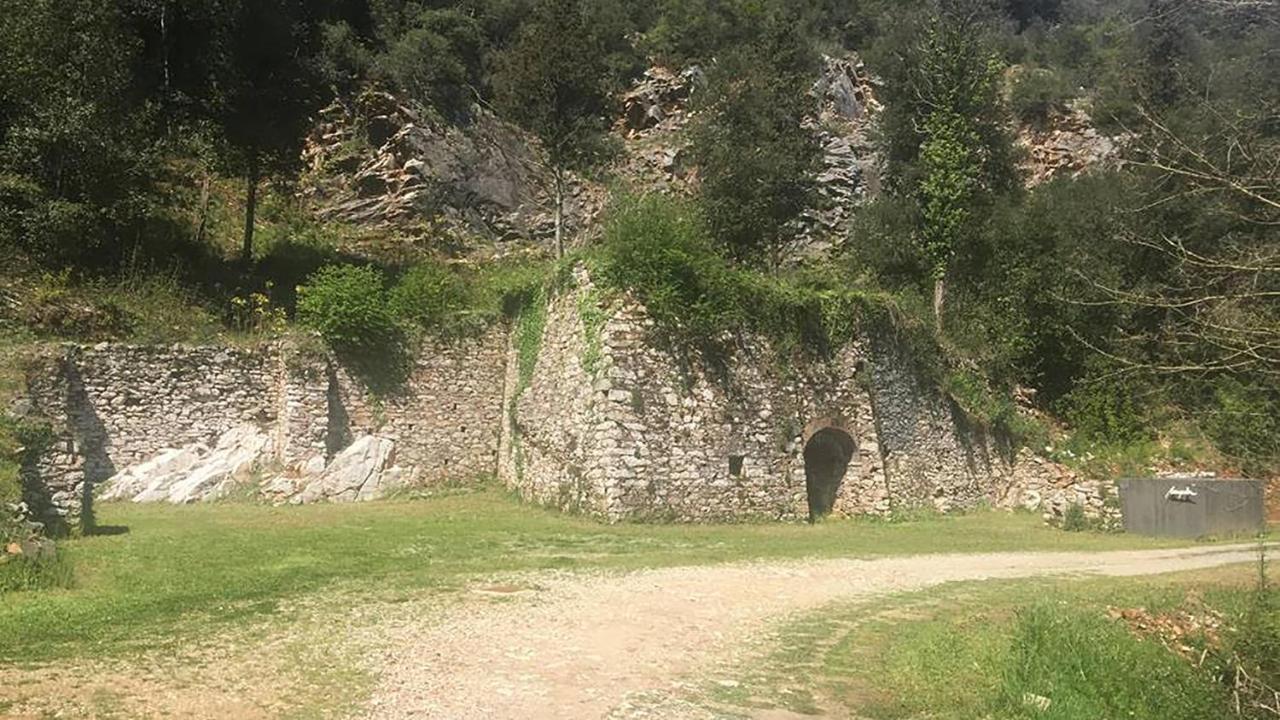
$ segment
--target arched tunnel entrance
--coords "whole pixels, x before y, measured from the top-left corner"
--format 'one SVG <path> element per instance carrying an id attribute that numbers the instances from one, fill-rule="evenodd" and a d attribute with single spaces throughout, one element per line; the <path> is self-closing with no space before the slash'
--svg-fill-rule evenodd
<path id="1" fill-rule="evenodd" d="M 805 473 L 810 521 L 830 514 L 833 509 L 839 487 L 856 452 L 856 443 L 849 434 L 837 428 L 828 427 L 816 432 L 804 446 Z"/>

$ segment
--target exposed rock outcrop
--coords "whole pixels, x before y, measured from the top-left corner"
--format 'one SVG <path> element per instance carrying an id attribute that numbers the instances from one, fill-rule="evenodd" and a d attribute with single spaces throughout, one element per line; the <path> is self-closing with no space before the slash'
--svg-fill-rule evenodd
<path id="1" fill-rule="evenodd" d="M 271 459 L 272 439 L 254 426 L 244 425 L 233 429 L 222 435 L 212 450 L 200 443 L 163 451 L 156 456 L 127 469 L 107 480 L 100 491 L 99 498 L 103 500 L 130 500 L 134 502 L 163 502 L 178 504 L 216 500 L 227 496 L 238 488 L 251 482 L 255 471 L 260 470 Z"/>
<path id="2" fill-rule="evenodd" d="M 462 254 L 546 241 L 555 231 L 549 194 L 553 181 L 544 154 L 535 139 L 484 109 L 475 106 L 465 122 L 448 122 L 381 92 L 366 92 L 351 108 L 336 103 L 325 109 L 303 152 L 309 171 L 302 193 L 322 218 L 378 229 L 391 229 L 433 249 Z M 565 217 L 571 232 L 587 225 L 602 203 L 603 192 L 577 180 L 571 182 Z"/>
<path id="3" fill-rule="evenodd" d="M 395 465 L 395 443 L 390 439 L 373 435 L 360 437 L 327 464 L 322 456 L 317 456 L 278 475 L 269 474 L 273 457 L 271 437 L 252 426 L 243 426 L 226 433 L 212 450 L 200 443 L 166 450 L 116 475 L 104 484 L 98 496 L 103 501 L 163 502 L 178 504 L 219 500 L 236 491 L 255 494 L 278 503 L 348 502 L 375 499 L 402 485 L 413 473 Z"/>
<path id="4" fill-rule="evenodd" d="M 262 488 L 263 495 L 277 502 L 300 504 L 319 502 L 350 502 L 377 499 L 402 486 L 412 473 L 394 465 L 396 444 L 390 439 L 369 434 L 356 440 L 338 455 L 325 467 L 322 458 L 313 459 L 301 468 L 301 473 L 294 477 L 282 476 L 264 484 Z"/>
<path id="5" fill-rule="evenodd" d="M 1043 124 L 1027 124 L 1018 128 L 1017 143 L 1025 152 L 1022 168 L 1027 186 L 1034 187 L 1059 177 L 1075 177 L 1096 168 L 1114 167 L 1121 162 L 1121 153 L 1131 138 L 1124 136 L 1108 136 L 1096 128 L 1082 103 L 1074 103 L 1066 112 L 1054 111 Z"/>
<path id="6" fill-rule="evenodd" d="M 819 200 L 797 221 L 797 241 L 789 254 L 793 260 L 824 254 L 843 239 L 857 206 L 878 194 L 880 160 L 870 141 L 870 128 L 881 106 L 875 99 L 874 82 L 856 53 L 837 57 L 825 56 L 821 73 L 810 90 L 814 111 L 804 124 L 818 139 L 822 148 L 821 168 L 814 179 Z M 698 170 L 688 159 L 688 141 L 684 130 L 696 115 L 691 105 L 705 74 L 697 65 L 678 73 L 664 66 L 651 67 L 622 98 L 622 114 L 615 124 L 615 131 L 623 140 L 624 151 L 618 163 L 618 172 L 644 190 L 690 192 L 697 187 Z"/>
<path id="7" fill-rule="evenodd" d="M 793 259 L 821 256 L 843 242 L 858 207 L 879 194 L 881 160 L 871 141 L 871 128 L 882 106 L 875 99 L 874 81 L 855 53 L 840 57 L 824 56 L 822 73 L 810 92 L 817 105 L 817 114 L 806 123 L 822 144 L 822 167 L 815 179 L 818 201 L 801 215 Z"/>

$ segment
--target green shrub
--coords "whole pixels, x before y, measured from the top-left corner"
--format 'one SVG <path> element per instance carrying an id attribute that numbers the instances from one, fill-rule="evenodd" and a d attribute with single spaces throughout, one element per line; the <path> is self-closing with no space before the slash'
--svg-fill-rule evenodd
<path id="1" fill-rule="evenodd" d="M 1134 397 L 1145 388 L 1138 377 L 1123 375 L 1104 361 L 1095 358 L 1086 363 L 1086 378 L 1080 382 L 1058 403 L 1059 409 L 1068 421 L 1077 437 L 1083 440 L 1113 447 L 1122 447 L 1136 444 L 1149 438 L 1146 420 Z"/>
<path id="2" fill-rule="evenodd" d="M 1019 73 L 1013 81 L 1009 99 L 1010 107 L 1017 117 L 1027 123 L 1044 123 L 1054 110 L 1063 110 L 1074 95 L 1070 82 L 1059 73 L 1053 70 L 1041 68 L 1031 68 Z"/>
<path id="3" fill-rule="evenodd" d="M 734 266 L 720 254 L 700 213 L 691 203 L 658 195 L 616 200 L 606 223 L 604 250 L 596 265 L 596 280 L 604 287 L 635 293 L 659 328 L 679 342 L 705 348 L 723 345 L 726 335 L 747 330 L 764 335 L 783 356 L 800 350 L 821 353 L 839 346 L 852 337 L 871 295 L 848 288 L 844 279 L 811 271 L 789 275 L 772 275 Z"/>
<path id="4" fill-rule="evenodd" d="M 391 291 L 390 300 L 392 311 L 399 320 L 411 322 L 425 329 L 438 331 L 443 334 L 452 334 L 467 330 L 478 313 L 473 306 L 472 290 L 474 283 L 467 283 L 458 272 L 438 262 L 426 262 L 416 266 L 403 276 Z"/>
<path id="5" fill-rule="evenodd" d="M 327 266 L 312 275 L 306 284 L 299 288 L 298 316 L 302 323 L 319 332 L 324 339 L 337 349 L 344 351 L 376 351 L 398 343 L 400 339 L 399 327 L 389 301 L 384 274 L 374 267 L 364 266 Z"/>
<path id="6" fill-rule="evenodd" d="M 415 266 L 400 279 L 390 292 L 391 309 L 397 319 L 437 335 L 449 337 L 476 333 L 484 330 L 503 317 L 516 318 L 547 282 L 547 265 L 541 262 L 503 261 L 488 264 L 477 270 L 430 261 Z"/>
<path id="7" fill-rule="evenodd" d="M 1061 523 L 1061 527 L 1064 531 L 1073 532 L 1083 532 L 1089 530 L 1092 524 L 1087 516 L 1083 505 L 1077 502 L 1073 502 L 1067 508 L 1064 513 Z"/>
<path id="8" fill-rule="evenodd" d="M 1245 473 L 1266 474 L 1280 468 L 1280 395 L 1274 387 L 1261 382 L 1246 382 L 1234 377 L 1222 377 L 1212 384 L 1212 401 L 1206 411 L 1207 416 L 1206 429 L 1220 451 L 1241 462 Z"/>
<path id="9" fill-rule="evenodd" d="M 743 320 L 733 271 L 716 250 L 704 220 L 694 206 L 684 201 L 654 194 L 638 198 L 624 198 L 613 205 L 605 229 L 605 247 L 600 280 L 604 285 L 633 291 L 657 323 L 676 335 L 699 340 L 711 339 L 728 329 L 739 327 Z"/>

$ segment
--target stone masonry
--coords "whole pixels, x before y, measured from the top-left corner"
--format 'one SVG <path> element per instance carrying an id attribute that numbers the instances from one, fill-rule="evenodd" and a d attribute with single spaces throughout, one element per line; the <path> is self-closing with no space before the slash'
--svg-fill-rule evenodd
<path id="1" fill-rule="evenodd" d="M 477 338 L 423 345 L 405 382 L 393 392 L 375 394 L 339 359 L 309 343 L 272 343 L 250 348 L 121 345 L 45 346 L 30 362 L 27 394 L 18 411 L 50 422 L 53 440 L 27 472 L 29 482 L 66 521 L 74 521 L 96 483 L 169 449 L 200 442 L 211 447 L 228 430 L 252 425 L 271 437 L 272 472 L 288 480 L 296 468 L 322 468 L 363 437 L 393 442 L 392 461 L 410 484 L 426 485 L 493 475 L 531 501 L 615 521 L 799 520 L 815 515 L 884 514 L 898 508 L 923 506 L 945 511 L 985 505 L 1037 509 L 1056 517 L 1078 502 L 1092 515 L 1106 515 L 1108 488 L 1086 482 L 1025 450 L 1015 452 L 997 436 L 978 426 L 922 376 L 892 338 L 867 333 L 829 355 L 780 362 L 763 338 L 733 338 L 733 350 L 717 362 L 662 346 L 642 306 L 626 296 L 605 296 L 580 269 L 573 286 L 550 299 L 533 370 L 521 378 L 518 334 L 500 326 Z"/>
<path id="2" fill-rule="evenodd" d="M 280 343 L 244 348 L 100 344 L 90 347 L 63 345 L 42 348 L 29 362 L 27 392 L 19 411 L 50 423 L 53 440 L 27 472 L 27 481 L 69 525 L 82 511 L 95 484 L 166 449 L 197 443 L 212 445 L 228 430 L 247 424 L 267 430 L 274 440 L 275 464 L 281 469 L 321 456 L 328 461 L 360 437 L 374 434 L 395 441 L 397 461 L 417 483 L 428 483 L 492 473 L 496 456 L 504 355 L 500 328 L 482 338 L 422 347 L 403 387 L 378 397 L 328 352 Z"/>
<path id="3" fill-rule="evenodd" d="M 1016 453 L 989 432 L 970 423 L 956 406 L 924 381 L 889 338 L 858 338 L 827 358 L 792 359 L 784 369 L 761 338 L 746 338 L 718 365 L 659 346 L 642 306 L 626 297 L 604 306 L 581 271 L 577 287 L 551 300 L 535 370 L 526 388 L 518 382 L 516 346 L 510 347 L 498 472 L 503 481 L 534 502 L 618 520 L 716 521 L 754 518 L 792 520 L 809 517 L 815 491 L 808 475 L 817 473 L 814 447 L 835 443 L 850 450 L 837 464 L 838 481 L 820 510 L 838 515 L 885 514 L 896 508 L 924 506 L 944 511 L 988 505 L 1039 509 L 1044 501 L 1075 497 L 1080 484 L 1051 464 L 1033 462 L 1029 453 Z M 607 318 L 594 338 L 582 320 L 584 305 Z M 1091 508 L 1102 504 L 1082 489 Z"/>

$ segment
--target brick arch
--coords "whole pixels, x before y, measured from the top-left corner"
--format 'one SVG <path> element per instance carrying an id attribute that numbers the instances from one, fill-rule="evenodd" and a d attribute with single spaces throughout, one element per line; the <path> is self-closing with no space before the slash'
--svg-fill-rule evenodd
<path id="1" fill-rule="evenodd" d="M 847 423 L 837 418 L 825 418 L 812 421 L 806 426 L 802 435 L 802 451 L 809 516 L 811 521 L 829 514 L 834 510 L 840 490 L 851 467 L 858 464 L 858 446 L 856 436 Z"/>
<path id="2" fill-rule="evenodd" d="M 811 420 L 805 425 L 801 434 L 801 447 L 805 446 L 815 435 L 824 430 L 831 429 L 841 431 L 853 439 L 856 447 L 858 441 L 858 437 L 851 423 L 841 416 L 829 416 Z"/>

